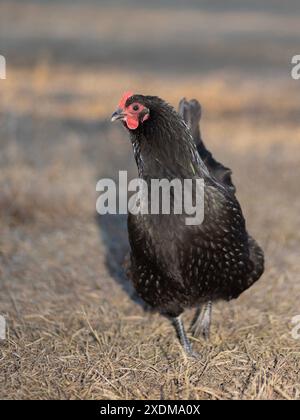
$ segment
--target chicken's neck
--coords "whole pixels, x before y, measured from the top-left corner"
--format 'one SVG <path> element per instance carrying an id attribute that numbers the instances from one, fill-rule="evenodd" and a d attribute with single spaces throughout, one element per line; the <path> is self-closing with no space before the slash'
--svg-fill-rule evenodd
<path id="1" fill-rule="evenodd" d="M 199 178 L 207 178 L 209 175 L 207 168 L 199 156 L 196 146 L 191 135 L 183 121 L 178 117 L 175 118 L 173 114 L 167 118 L 164 116 L 159 115 L 149 124 L 145 124 L 137 130 L 131 132 L 131 140 L 140 178 L 157 178 L 159 179 L 164 178 L 173 179 L 178 178 L 182 179 Z"/>

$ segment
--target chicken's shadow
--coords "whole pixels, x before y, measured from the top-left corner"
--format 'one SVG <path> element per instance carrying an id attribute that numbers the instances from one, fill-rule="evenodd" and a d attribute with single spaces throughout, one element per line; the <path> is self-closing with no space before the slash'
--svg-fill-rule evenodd
<path id="1" fill-rule="evenodd" d="M 135 291 L 130 281 L 127 277 L 124 261 L 129 255 L 129 246 L 127 230 L 127 215 L 110 214 L 102 215 L 96 213 L 95 217 L 100 233 L 101 239 L 105 248 L 105 264 L 111 276 L 123 289 L 133 301 L 143 307 L 144 311 L 148 309 L 145 304 Z"/>

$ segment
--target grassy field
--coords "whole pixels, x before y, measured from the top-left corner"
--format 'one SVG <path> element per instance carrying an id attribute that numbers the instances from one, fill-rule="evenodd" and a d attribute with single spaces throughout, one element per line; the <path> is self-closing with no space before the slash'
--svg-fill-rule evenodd
<path id="1" fill-rule="evenodd" d="M 123 6 L 116 2 L 80 2 L 2 1 L 0 7 L 0 53 L 8 58 L 7 81 L 0 80 L 0 312 L 7 320 L 7 340 L 0 342 L 0 397 L 4 399 L 122 399 L 191 399 L 300 399 L 300 341 L 292 338 L 292 317 L 299 315 L 300 284 L 299 273 L 300 209 L 299 190 L 300 168 L 299 83 L 290 79 L 289 56 L 297 53 L 295 45 L 300 30 L 293 0 L 284 11 L 276 1 L 275 11 L 237 10 L 233 7 L 225 12 L 204 2 L 205 8 L 181 8 L 168 6 L 146 10 L 142 2 L 127 1 Z M 96 182 L 101 177 L 117 178 L 119 170 L 128 170 L 132 176 L 137 175 L 130 144 L 122 127 L 110 125 L 109 118 L 123 92 L 129 88 L 140 93 L 157 94 L 176 106 L 182 96 L 198 98 L 203 105 L 202 133 L 208 147 L 220 161 L 231 168 L 249 230 L 261 244 L 266 254 L 266 270 L 261 280 L 234 302 L 216 304 L 210 341 L 194 340 L 194 346 L 200 356 L 198 360 L 187 360 L 168 321 L 157 314 L 149 312 L 137 299 L 122 270 L 122 260 L 128 249 L 125 218 L 118 216 L 97 217 L 95 213 Z M 193 318 L 191 311 L 185 315 L 186 324 Z M 150 30 L 154 19 L 158 31 Z"/>

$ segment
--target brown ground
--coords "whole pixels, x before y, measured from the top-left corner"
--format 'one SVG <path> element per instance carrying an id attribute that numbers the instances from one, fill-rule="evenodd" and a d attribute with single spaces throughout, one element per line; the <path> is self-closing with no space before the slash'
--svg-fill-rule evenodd
<path id="1" fill-rule="evenodd" d="M 299 399 L 300 341 L 291 338 L 292 318 L 300 313 L 299 249 L 300 231 L 299 179 L 300 175 L 299 82 L 290 81 L 286 45 L 292 46 L 300 29 L 294 11 L 295 3 L 282 15 L 268 11 L 262 21 L 259 12 L 228 11 L 223 20 L 221 12 L 210 10 L 152 9 L 151 14 L 159 29 L 150 37 L 150 19 L 136 24 L 141 39 L 130 32 L 130 19 L 140 19 L 145 13 L 141 6 L 131 9 L 109 8 L 91 3 L 90 7 L 64 2 L 59 5 L 5 1 L 0 6 L 2 51 L 8 58 L 8 80 L 1 81 L 0 124 L 1 153 L 0 158 L 0 313 L 7 318 L 8 340 L 0 342 L 0 397 L 7 399 L 40 399 L 53 398 L 72 399 L 169 398 L 190 399 Z M 142 308 L 119 266 L 128 247 L 125 219 L 117 216 L 95 217 L 96 181 L 103 176 L 117 177 L 119 170 L 128 169 L 134 177 L 135 167 L 127 136 L 121 127 L 111 127 L 108 119 L 122 92 L 129 88 L 140 92 L 157 94 L 176 105 L 181 96 L 198 97 L 204 108 L 202 130 L 207 144 L 218 158 L 233 169 L 234 178 L 251 233 L 258 239 L 266 254 L 266 271 L 261 280 L 234 302 L 217 304 L 214 309 L 211 341 L 194 340 L 194 347 L 201 354 L 198 361 L 186 359 L 167 320 Z M 176 49 L 175 34 L 178 38 L 178 54 L 187 54 L 186 45 L 197 44 L 204 56 L 191 60 L 176 73 Z M 254 52 L 260 34 L 258 52 L 250 63 L 258 70 L 245 69 L 244 47 Z M 232 50 L 233 69 L 230 68 L 230 30 L 234 42 L 242 46 Z M 211 39 L 213 22 L 218 22 L 218 33 Z M 179 35 L 173 31 L 175 23 L 182 20 Z M 169 52 L 169 61 L 165 56 L 169 43 L 175 52 Z M 214 60 L 211 51 L 224 51 Z M 209 63 L 198 71 L 198 61 Z M 161 67 L 155 66 L 151 58 L 156 57 Z M 192 313 L 186 313 L 186 322 L 192 319 Z M 221 71 L 218 63 L 225 63 Z"/>

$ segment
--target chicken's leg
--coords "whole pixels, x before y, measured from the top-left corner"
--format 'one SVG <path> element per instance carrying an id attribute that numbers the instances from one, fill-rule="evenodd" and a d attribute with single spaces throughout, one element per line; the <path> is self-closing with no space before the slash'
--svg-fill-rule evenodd
<path id="1" fill-rule="evenodd" d="M 172 318 L 172 320 L 173 324 L 175 328 L 177 335 L 184 349 L 188 356 L 195 357 L 198 355 L 193 351 L 192 346 L 189 339 L 186 334 L 184 326 L 182 320 L 180 316 Z"/>
<path id="2" fill-rule="evenodd" d="M 211 321 L 212 309 L 212 301 L 208 301 L 204 306 L 203 308 L 199 308 L 196 313 L 195 319 L 193 323 L 191 328 L 192 332 L 195 337 L 199 337 L 201 334 L 204 339 L 209 339 Z"/>

